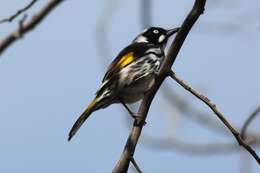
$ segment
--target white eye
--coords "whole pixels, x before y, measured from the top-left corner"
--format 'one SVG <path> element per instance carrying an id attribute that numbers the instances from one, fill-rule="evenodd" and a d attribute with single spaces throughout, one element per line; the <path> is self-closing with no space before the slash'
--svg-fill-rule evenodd
<path id="1" fill-rule="evenodd" d="M 155 34 L 158 34 L 160 32 L 157 30 L 153 30 L 154 35 Z"/>

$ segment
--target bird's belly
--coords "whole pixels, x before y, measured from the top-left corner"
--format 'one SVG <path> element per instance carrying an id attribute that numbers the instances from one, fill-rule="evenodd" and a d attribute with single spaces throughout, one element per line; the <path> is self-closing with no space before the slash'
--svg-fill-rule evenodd
<path id="1" fill-rule="evenodd" d="M 147 91 L 150 89 L 154 82 L 154 75 L 151 75 L 144 77 L 140 79 L 132 84 L 128 86 L 123 89 L 122 90 L 119 95 L 121 96 L 119 97 L 123 99 L 125 103 L 133 103 L 138 101 L 142 99 Z"/>

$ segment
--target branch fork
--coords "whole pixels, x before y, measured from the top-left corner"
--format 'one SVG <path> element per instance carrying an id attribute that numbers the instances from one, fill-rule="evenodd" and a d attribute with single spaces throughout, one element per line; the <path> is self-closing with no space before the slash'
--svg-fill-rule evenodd
<path id="1" fill-rule="evenodd" d="M 169 76 L 173 78 L 176 81 L 183 87 L 205 103 L 209 106 L 212 110 L 231 132 L 237 140 L 239 144 L 243 146 L 254 158 L 260 165 L 260 160 L 258 156 L 254 150 L 242 139 L 238 131 L 236 131 L 224 117 L 222 113 L 218 110 L 216 105 L 207 97 L 197 92 L 179 78 L 172 72 L 171 68 L 174 63 L 179 52 L 190 30 L 201 14 L 203 14 L 206 0 L 195 0 L 195 2 L 192 9 L 186 18 L 182 25 L 173 42 L 163 63 L 160 70 L 155 83 L 142 101 L 138 112 L 141 121 L 145 122 L 149 109 L 154 97 L 164 80 Z M 138 125 L 138 126 L 134 124 L 130 133 L 123 152 L 119 160 L 114 168 L 112 172 L 115 173 L 127 173 L 129 165 L 129 163 L 133 157 L 137 143 L 142 131 L 143 124 Z"/>

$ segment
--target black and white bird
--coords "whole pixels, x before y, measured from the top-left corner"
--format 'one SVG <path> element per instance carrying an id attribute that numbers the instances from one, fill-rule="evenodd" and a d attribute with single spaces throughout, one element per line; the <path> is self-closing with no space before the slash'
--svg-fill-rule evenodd
<path id="1" fill-rule="evenodd" d="M 130 115 L 135 118 L 135 116 L 127 106 L 126 104 L 136 102 L 142 99 L 147 91 L 149 91 L 155 80 L 156 73 L 159 71 L 162 62 L 165 56 L 164 50 L 166 46 L 169 37 L 178 32 L 179 28 L 176 28 L 168 30 L 158 27 L 150 27 L 137 36 L 132 42 L 132 43 L 123 49 L 109 66 L 105 75 L 102 81 L 101 86 L 96 93 L 96 96 L 86 109 L 74 124 L 71 130 L 70 129 L 68 140 L 70 140 L 76 133 L 81 126 L 90 115 L 92 112 L 102 108 L 104 108 L 114 103 L 122 103 L 125 108 L 129 111 Z"/>

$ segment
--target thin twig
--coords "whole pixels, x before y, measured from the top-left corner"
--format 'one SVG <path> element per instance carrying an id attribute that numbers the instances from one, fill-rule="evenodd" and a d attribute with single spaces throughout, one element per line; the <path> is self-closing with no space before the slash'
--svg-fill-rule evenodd
<path id="1" fill-rule="evenodd" d="M 188 100 L 176 93 L 176 91 L 171 89 L 167 82 L 167 85 L 162 87 L 162 93 L 165 99 L 175 106 L 182 114 L 182 116 L 186 116 L 185 117 L 190 119 L 192 122 L 196 122 L 201 125 L 206 127 L 210 130 L 214 132 L 226 135 L 227 129 L 220 125 L 222 125 L 221 122 L 217 121 L 211 117 L 206 113 L 201 110 L 196 108 L 192 106 L 192 104 L 188 102 Z"/>
<path id="2" fill-rule="evenodd" d="M 38 12 L 32 17 L 32 19 L 27 22 L 26 21 L 23 25 L 22 33 L 20 30 L 20 27 L 7 36 L 7 37 L 0 41 L 0 55 L 13 43 L 23 36 L 25 34 L 33 29 L 40 24 L 43 19 L 56 7 L 62 2 L 65 0 L 51 0 Z"/>
<path id="3" fill-rule="evenodd" d="M 134 158 L 135 157 L 131 157 L 131 159 L 130 160 L 133 165 L 137 171 L 138 173 L 142 173 L 141 169 L 140 168 L 137 164 Z"/>
<path id="4" fill-rule="evenodd" d="M 241 132 L 241 136 L 244 140 L 246 136 L 246 133 L 247 129 L 250 124 L 258 114 L 259 112 L 260 114 L 260 106 L 255 110 L 253 111 L 255 112 L 252 112 L 245 122 L 243 126 L 242 127 Z"/>
<path id="5" fill-rule="evenodd" d="M 250 138 L 250 135 L 247 134 L 247 130 L 251 122 L 253 121 L 260 111 L 260 106 L 250 114 L 243 125 L 241 131 L 241 135 L 242 139 L 246 140 L 250 143 L 254 142 L 255 140 L 254 138 Z M 242 153 L 240 160 L 241 164 L 240 165 L 240 172 L 243 173 L 247 173 L 252 172 L 251 163 L 251 162 L 250 158 L 245 155 L 245 153 Z M 253 141 L 250 140 L 253 139 Z"/>
<path id="6" fill-rule="evenodd" d="M 18 10 L 17 11 L 16 13 L 7 18 L 0 20 L 0 24 L 3 23 L 7 22 L 11 22 L 17 17 L 21 14 L 23 13 L 32 7 L 37 1 L 38 0 L 32 0 L 31 2 L 24 7 Z"/>
<path id="7" fill-rule="evenodd" d="M 27 15 L 25 14 L 21 20 L 19 22 L 19 29 L 18 36 L 16 36 L 21 38 L 22 37 L 23 27 L 24 24 L 26 19 L 27 19 Z"/>
<path id="8" fill-rule="evenodd" d="M 149 109 L 155 95 L 166 77 L 168 72 L 173 64 L 189 32 L 194 24 L 202 13 L 203 13 L 206 0 L 196 0 L 191 11 L 183 23 L 173 42 L 165 59 L 162 65 L 159 73 L 154 84 L 150 90 L 146 95 L 143 100 L 139 108 L 138 114 L 141 116 L 135 121 L 127 141 L 123 152 L 112 173 L 127 173 L 127 172 L 131 158 L 134 154 L 136 146 L 142 131 L 143 126 L 143 122 L 145 122 Z"/>
<path id="9" fill-rule="evenodd" d="M 221 113 L 213 102 L 203 95 L 199 93 L 190 86 L 183 81 L 183 80 L 176 76 L 176 75 L 173 71 L 169 71 L 169 76 L 173 79 L 179 84 L 203 102 L 210 107 L 210 108 L 218 117 L 225 125 L 230 131 L 236 139 L 238 143 L 244 147 L 255 159 L 258 163 L 259 165 L 260 163 L 260 159 L 258 155 L 256 153 L 242 138 L 240 134 L 227 120 L 223 114 L 224 113 Z"/>
<path id="10" fill-rule="evenodd" d="M 182 97 L 179 95 L 167 85 L 164 85 L 162 89 L 164 98 L 166 98 L 170 103 L 174 103 L 172 104 L 177 107 L 177 109 L 181 111 L 182 115 L 188 117 L 186 118 L 190 118 L 193 122 L 196 122 L 203 126 L 204 126 L 213 131 L 224 135 L 228 135 L 228 129 L 224 127 L 223 123 L 214 119 L 206 113 L 194 107 L 186 100 Z M 254 139 L 254 144 L 260 144 L 260 136 L 259 132 L 255 131 L 247 131 L 247 137 Z M 241 129 L 243 128 L 238 128 Z"/>

